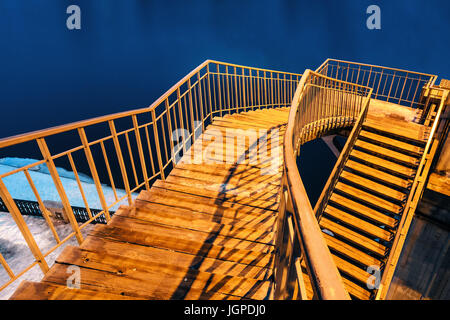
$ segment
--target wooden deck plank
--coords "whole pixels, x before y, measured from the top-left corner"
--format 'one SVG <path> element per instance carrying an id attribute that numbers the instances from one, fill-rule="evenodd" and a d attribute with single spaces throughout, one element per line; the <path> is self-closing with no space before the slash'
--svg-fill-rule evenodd
<path id="1" fill-rule="evenodd" d="M 103 226 L 100 228 L 95 228 L 89 235 L 105 238 L 109 240 L 159 248 L 181 252 L 199 256 L 212 258 L 220 260 L 224 260 L 263 267 L 270 267 L 272 256 L 266 252 L 252 250 L 252 248 L 242 249 L 221 246 L 178 237 L 166 234 L 154 234 L 108 226 Z"/>
<path id="2" fill-rule="evenodd" d="M 272 235 L 272 228 L 264 229 L 254 229 L 216 223 L 203 219 L 197 214 L 182 214 L 184 215 L 170 213 L 166 211 L 155 210 L 147 207 L 140 201 L 136 201 L 135 205 L 128 210 L 119 210 L 115 215 L 131 218 L 163 225 L 197 231 L 205 232 L 211 235 L 215 235 L 251 241 L 268 244 L 271 244 L 273 240 Z"/>
<path id="3" fill-rule="evenodd" d="M 135 278 L 107 272 L 82 267 L 80 270 L 81 275 L 80 280 L 80 289 L 89 290 L 111 294 L 127 296 L 135 298 L 164 300 L 169 298 L 176 300 L 183 299 L 192 300 L 201 300 L 203 299 L 216 300 L 241 299 L 239 296 L 233 296 L 211 291 L 191 288 L 180 283 L 180 286 L 176 287 L 173 283 L 170 283 L 170 277 L 159 277 L 145 281 L 138 277 Z M 56 263 L 44 277 L 42 281 L 46 283 L 53 283 L 61 285 L 65 285 L 67 280 L 68 270 L 68 265 Z M 162 285 L 168 282 L 168 285 Z"/>
<path id="4" fill-rule="evenodd" d="M 172 220 L 177 218 L 183 220 L 194 219 L 204 223 L 208 222 L 214 225 L 218 224 L 226 226 L 231 226 L 235 228 L 245 228 L 253 230 L 256 230 L 260 228 L 267 229 L 271 229 L 275 222 L 276 217 L 273 215 L 263 216 L 265 215 L 255 216 L 253 220 L 232 219 L 224 217 L 221 215 L 208 214 L 203 212 L 199 212 L 195 210 L 191 210 L 179 208 L 159 203 L 155 203 L 146 201 L 136 200 L 133 207 L 150 212 L 156 215 L 155 219 L 159 219 L 158 216 L 162 216 Z"/>
<path id="5" fill-rule="evenodd" d="M 223 201 L 219 199 L 210 198 L 197 195 L 193 195 L 188 193 L 154 187 L 150 192 L 144 191 L 137 197 L 138 200 L 160 203 L 186 209 L 195 208 L 196 211 L 217 215 L 221 214 L 225 217 L 239 219 L 245 219 L 252 220 L 255 216 L 266 215 L 271 215 L 275 213 L 273 210 L 250 206 L 237 203 L 230 201 Z"/>
<path id="6" fill-rule="evenodd" d="M 21 283 L 9 300 L 121 300 L 140 299 L 137 297 L 133 297 L 99 291 L 88 290 L 86 289 L 69 288 L 66 284 L 62 285 L 44 282 L 33 282 L 25 280 L 21 282 Z"/>
<path id="7" fill-rule="evenodd" d="M 267 186 L 267 193 L 262 190 L 244 190 L 225 185 L 209 184 L 206 182 L 188 178 L 180 177 L 168 177 L 164 182 L 158 183 L 157 187 L 169 190 L 177 191 L 190 194 L 194 194 L 217 199 L 216 203 L 226 202 L 225 201 L 268 210 L 274 210 L 278 209 L 279 197 L 276 186 Z"/>
<path id="8" fill-rule="evenodd" d="M 253 241 L 240 239 L 191 229 L 181 228 L 175 226 L 161 225 L 150 222 L 127 217 L 125 211 L 123 214 L 117 213 L 113 216 L 107 226 L 105 225 L 99 226 L 95 228 L 95 232 L 97 232 L 104 227 L 103 230 L 116 228 L 118 230 L 132 230 L 131 234 L 125 234 L 130 237 L 131 235 L 130 242 L 136 237 L 133 235 L 148 236 L 167 236 L 181 240 L 192 241 L 203 243 L 234 249 L 244 249 L 268 253 L 274 250 L 272 245 Z"/>
<path id="9" fill-rule="evenodd" d="M 104 252 L 114 255 L 119 255 L 127 257 L 131 259 L 138 259 L 148 263 L 158 264 L 164 266 L 168 264 L 177 266 L 182 270 L 192 269 L 207 272 L 211 272 L 233 276 L 252 278 L 260 280 L 266 280 L 272 275 L 272 270 L 268 267 L 262 267 L 231 261 L 212 258 L 205 256 L 200 256 L 193 254 L 153 247 L 129 243 L 115 241 L 100 237 L 90 236 L 83 243 L 81 248 L 89 251 Z"/>
<path id="10" fill-rule="evenodd" d="M 268 281 L 239 277 L 207 272 L 191 269 L 183 269 L 176 265 L 166 264 L 157 264 L 134 258 L 130 258 L 121 254 L 113 254 L 105 252 L 89 251 L 75 247 L 67 247 L 57 259 L 57 263 L 68 265 L 75 265 L 84 268 L 118 275 L 122 277 L 145 282 L 147 289 L 153 288 L 154 291 L 160 291 L 163 287 L 169 292 L 175 292 L 181 288 L 201 290 L 205 292 L 212 292 L 249 298 L 259 299 L 263 299 L 267 296 L 269 283 Z M 85 276 L 82 271 L 81 277 Z"/>

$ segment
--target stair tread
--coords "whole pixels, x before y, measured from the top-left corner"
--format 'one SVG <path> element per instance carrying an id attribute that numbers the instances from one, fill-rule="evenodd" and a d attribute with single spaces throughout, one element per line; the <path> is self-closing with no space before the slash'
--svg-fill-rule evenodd
<path id="1" fill-rule="evenodd" d="M 184 299 L 192 299 L 199 300 L 208 299 L 212 300 L 235 299 L 241 299 L 240 296 L 229 295 L 215 291 L 208 292 L 202 289 L 196 288 L 189 288 L 190 280 L 184 282 L 177 278 L 160 274 L 156 277 L 148 277 L 148 275 L 136 272 L 136 276 L 131 276 L 81 267 L 80 288 L 90 290 L 141 298 L 161 300 L 168 298 L 177 300 Z M 66 284 L 69 265 L 56 263 L 44 277 L 42 281 L 51 283 Z M 174 284 L 173 280 L 179 280 Z"/>
<path id="2" fill-rule="evenodd" d="M 396 119 L 390 119 L 386 117 L 382 117 L 368 114 L 363 124 L 364 127 L 369 127 L 382 132 L 386 132 L 392 135 L 398 136 L 404 139 L 411 140 L 423 143 L 425 142 L 427 135 L 427 129 L 425 126 L 415 123 L 407 121 Z"/>
<path id="3" fill-rule="evenodd" d="M 150 191 L 142 191 L 137 198 L 137 199 L 145 201 L 159 203 L 173 206 L 179 208 L 189 209 L 208 214 L 219 215 L 229 218 L 251 220 L 256 216 L 270 216 L 275 214 L 275 211 L 263 208 L 254 207 L 227 200 L 223 201 L 213 198 L 191 194 L 188 197 L 185 192 L 177 191 L 166 188 L 162 188 L 152 187 Z"/>
<path id="4" fill-rule="evenodd" d="M 371 177 L 398 187 L 404 188 L 408 188 L 412 182 L 410 180 L 398 177 L 385 172 L 366 165 L 360 163 L 349 159 L 346 163 L 346 167 L 364 174 Z"/>
<path id="5" fill-rule="evenodd" d="M 331 254 L 339 271 L 358 280 L 359 281 L 364 284 L 366 283 L 368 279 L 371 275 L 366 271 L 346 260 L 341 258 L 335 254 Z"/>
<path id="6" fill-rule="evenodd" d="M 162 229 L 162 232 L 146 232 L 142 230 L 134 230 L 106 225 L 99 225 L 94 228 L 89 235 L 104 238 L 109 240 L 146 246 L 150 246 L 162 249 L 171 250 L 215 259 L 224 260 L 263 267 L 270 267 L 272 255 L 265 249 L 255 247 L 256 243 L 252 242 L 242 245 L 237 241 L 233 244 L 226 245 L 226 243 L 221 243 L 219 239 L 215 239 L 213 243 L 201 241 L 203 239 L 191 239 L 188 234 L 185 235 L 180 229 L 176 230 Z M 204 239 L 209 239 L 206 235 Z"/>
<path id="7" fill-rule="evenodd" d="M 413 169 L 403 165 L 381 158 L 356 149 L 352 149 L 350 156 L 371 164 L 397 174 L 400 174 L 408 178 L 412 177 L 415 172 Z"/>
<path id="8" fill-rule="evenodd" d="M 361 300 L 369 300 L 371 296 L 371 292 L 364 288 L 360 285 L 355 283 L 348 279 L 344 277 L 343 278 L 343 282 L 345 287 L 349 294 Z"/>
<path id="9" fill-rule="evenodd" d="M 245 249 L 254 251 L 269 252 L 273 251 L 273 245 L 271 244 L 252 241 L 223 235 L 219 235 L 208 232 L 181 227 L 157 224 L 152 222 L 135 219 L 132 216 L 128 218 L 128 212 L 124 212 L 119 208 L 118 212 L 113 216 L 107 225 L 98 226 L 94 229 L 102 229 L 102 227 L 116 228 L 132 230 L 137 234 L 139 232 L 146 235 L 155 236 L 161 235 L 179 239 L 183 239 L 187 241 L 194 241 L 203 243 L 207 243 L 224 247 L 240 249 Z"/>
<path id="10" fill-rule="evenodd" d="M 392 233 L 373 224 L 336 208 L 329 204 L 325 210 L 325 214 L 333 217 L 353 227 L 363 231 L 377 238 L 382 239 L 386 241 L 390 241 L 392 237 Z"/>
<path id="11" fill-rule="evenodd" d="M 115 215 L 122 216 L 159 224 L 192 230 L 205 232 L 222 236 L 254 241 L 268 244 L 272 242 L 272 230 L 273 228 L 263 223 L 259 225 L 266 228 L 250 228 L 244 223 L 234 224 L 226 224 L 212 221 L 210 215 L 187 212 L 181 214 L 171 211 L 172 207 L 164 206 L 160 206 L 156 208 L 150 203 L 143 201 L 137 200 L 130 210 L 118 210 Z"/>
<path id="12" fill-rule="evenodd" d="M 278 193 L 271 192 L 272 187 L 268 186 L 267 192 L 255 190 L 239 190 L 239 192 L 234 188 L 224 186 L 220 188 L 211 184 L 207 184 L 199 183 L 193 179 L 177 177 L 175 180 L 170 176 L 164 181 L 159 180 L 155 182 L 154 186 L 160 188 L 203 196 L 217 199 L 216 203 L 227 201 L 234 202 L 240 204 L 252 206 L 270 210 L 275 210 L 278 206 Z"/>
<path id="13" fill-rule="evenodd" d="M 327 233 L 322 233 L 331 251 L 335 251 L 339 253 L 347 258 L 351 260 L 359 263 L 365 266 L 381 266 L 382 262 L 377 258 L 370 255 L 364 252 L 359 249 L 329 235 Z"/>
<path id="14" fill-rule="evenodd" d="M 400 202 L 404 201 L 406 196 L 405 193 L 401 192 L 371 180 L 347 171 L 342 171 L 341 175 L 340 177 L 353 183 L 357 185 L 374 192 L 389 198 Z"/>
<path id="15" fill-rule="evenodd" d="M 360 133 L 360 137 L 366 138 L 384 145 L 405 151 L 413 154 L 419 157 L 424 149 L 415 145 L 395 139 L 376 133 L 371 132 L 363 129 Z"/>
<path id="16" fill-rule="evenodd" d="M 122 300 L 139 299 L 139 298 L 110 293 L 84 289 L 80 289 L 68 287 L 67 284 L 59 284 L 44 282 L 35 282 L 24 280 L 21 283 L 9 300 Z"/>
<path id="17" fill-rule="evenodd" d="M 168 264 L 154 263 L 134 257 L 132 258 L 122 254 L 113 254 L 106 252 L 89 251 L 78 247 L 68 246 L 55 261 L 65 266 L 74 265 L 83 268 L 81 286 L 86 285 L 92 288 L 100 288 L 108 286 L 109 277 L 90 278 L 85 270 L 94 271 L 100 275 L 104 273 L 118 275 L 123 279 L 127 279 L 129 284 L 123 288 L 132 289 L 138 281 L 145 285 L 145 291 L 158 295 L 163 291 L 170 295 L 183 293 L 187 294 L 191 289 L 255 299 L 263 299 L 267 294 L 269 286 L 269 281 L 242 277 L 219 274 L 198 270 L 181 268 L 175 264 Z"/>
<path id="18" fill-rule="evenodd" d="M 340 191 L 355 198 L 359 199 L 365 202 L 373 205 L 383 210 L 389 211 L 389 212 L 397 214 L 401 212 L 402 206 L 397 205 L 389 201 L 383 199 L 372 194 L 362 190 L 358 188 L 353 187 L 342 182 L 338 182 L 334 188 Z"/>
<path id="19" fill-rule="evenodd" d="M 381 256 L 385 256 L 387 249 L 385 246 L 352 230 L 349 229 L 342 225 L 340 225 L 324 217 L 320 221 L 320 227 L 330 231 L 334 234 L 339 236 L 355 244 Z"/>
<path id="20" fill-rule="evenodd" d="M 378 156 L 387 157 L 394 160 L 410 166 L 417 166 L 419 161 L 416 157 L 412 157 L 403 153 L 398 152 L 375 144 L 358 139 L 355 143 L 355 146 L 362 149 L 370 151 L 370 152 L 377 153 Z"/>
<path id="21" fill-rule="evenodd" d="M 392 228 L 396 227 L 397 221 L 393 218 L 387 215 L 375 210 L 354 201 L 340 195 L 333 193 L 329 200 L 349 209 L 369 219 L 379 223 L 383 225 L 386 225 Z"/>
<path id="22" fill-rule="evenodd" d="M 92 236 L 87 238 L 79 248 L 88 252 L 93 251 L 102 252 L 106 252 L 113 255 L 119 255 L 131 259 L 138 259 L 144 263 L 160 264 L 161 266 L 170 265 L 175 265 L 182 269 L 188 269 L 225 274 L 232 276 L 236 276 L 259 279 L 268 279 L 271 274 L 271 269 L 267 267 L 263 267 L 227 260 L 220 256 L 216 258 L 203 255 L 201 251 L 197 252 L 182 252 L 185 250 L 173 250 L 145 245 L 121 242 L 101 237 L 96 237 Z"/>

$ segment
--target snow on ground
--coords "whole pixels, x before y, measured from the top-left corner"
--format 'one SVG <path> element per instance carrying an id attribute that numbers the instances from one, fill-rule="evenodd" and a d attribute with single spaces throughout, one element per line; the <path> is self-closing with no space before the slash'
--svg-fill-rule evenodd
<path id="1" fill-rule="evenodd" d="M 15 274 L 20 272 L 33 263 L 34 259 L 23 237 L 10 214 L 0 212 L 0 251 Z M 60 201 L 59 197 L 48 170 L 47 166 L 43 164 L 32 168 L 29 172 L 42 200 Z M 45 253 L 57 243 L 44 218 L 31 216 L 23 216 L 41 251 Z M 14 199 L 37 201 L 24 174 L 21 172 L 2 179 Z M 73 172 L 58 168 L 62 183 L 72 206 L 85 207 Z M 0 292 L 0 300 L 8 299 L 15 290 L 22 280 L 40 281 L 43 275 L 39 266 L 35 266 L 16 281 Z M 101 209 L 95 185 L 89 176 L 80 174 L 80 178 L 90 209 Z M 0 174 L 5 173 L 37 161 L 32 159 L 4 158 L 0 160 Z M 76 238 L 73 237 L 45 258 L 50 267 L 66 245 L 78 245 Z M 71 226 L 62 222 L 55 221 L 55 227 L 59 237 L 63 239 L 72 232 Z M 115 202 L 113 189 L 106 185 L 101 185 L 108 205 Z M 0 265 L 0 286 L 10 280 L 9 276 Z M 84 237 L 92 229 L 93 225 L 87 225 L 82 231 Z M 125 190 L 116 189 L 119 198 L 125 195 Z M 109 210 L 115 211 L 119 205 L 126 203 L 126 199 Z M 138 195 L 134 193 L 133 198 Z"/>
<path id="2" fill-rule="evenodd" d="M 46 165 L 42 164 L 29 170 L 30 175 L 42 199 L 45 200 L 60 201 L 60 199 Z M 23 172 L 20 172 L 2 179 L 14 199 L 37 201 Z M 62 168 L 58 168 L 58 172 L 67 195 L 72 206 L 85 207 L 78 185 L 73 173 Z M 80 174 L 81 184 L 89 205 L 90 209 L 101 209 L 101 205 L 98 196 L 95 185 L 91 177 Z M 8 158 L 0 159 L 0 174 L 3 174 L 37 161 L 32 159 Z M 112 188 L 106 185 L 102 185 L 103 192 L 108 205 L 116 202 Z M 118 199 L 126 194 L 124 190 L 117 189 Z M 120 204 L 126 204 L 126 199 L 109 210 L 116 211 Z"/>

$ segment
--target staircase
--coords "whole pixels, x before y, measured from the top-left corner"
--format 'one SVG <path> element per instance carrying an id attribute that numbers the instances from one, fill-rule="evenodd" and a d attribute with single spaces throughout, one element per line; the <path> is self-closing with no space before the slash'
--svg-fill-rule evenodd
<path id="1" fill-rule="evenodd" d="M 23 281 L 11 299 L 231 299 L 268 299 L 271 295 L 274 241 L 274 228 L 279 200 L 278 193 L 281 177 L 282 152 L 263 154 L 259 149 L 269 143 L 278 143 L 278 134 L 271 139 L 272 128 L 282 136 L 290 108 L 250 111 L 217 118 L 195 142 L 190 150 L 200 150 L 205 157 L 200 164 L 190 163 L 191 154 L 187 152 L 165 180 L 157 180 L 150 189 L 142 191 L 131 206 L 121 206 L 107 225 L 97 225 L 79 247 L 67 246 L 40 282 Z M 257 127 L 260 140 L 256 146 L 238 139 L 224 139 L 236 129 L 244 130 Z M 80 282 L 78 288 L 67 288 L 67 279 L 73 272 L 72 266 L 80 267 Z M 278 160 L 278 170 L 263 172 L 273 159 Z M 250 157 L 258 155 L 258 162 L 250 161 Z M 239 150 L 239 146 L 243 152 L 230 154 L 230 150 Z M 205 160 L 218 160 L 214 163 L 209 163 Z M 222 137 L 224 144 L 218 143 Z"/>
<path id="2" fill-rule="evenodd" d="M 378 269 L 382 272 L 378 276 L 380 280 L 394 238 L 397 231 L 397 226 L 403 212 L 405 203 L 421 157 L 427 136 L 426 127 L 419 124 L 386 117 L 378 117 L 369 113 L 354 146 L 346 160 L 344 168 L 324 210 L 321 215 L 320 226 L 335 262 L 342 277 L 346 288 L 353 299 L 374 299 L 375 289 L 370 289 L 367 284 L 374 284 L 374 270 Z"/>

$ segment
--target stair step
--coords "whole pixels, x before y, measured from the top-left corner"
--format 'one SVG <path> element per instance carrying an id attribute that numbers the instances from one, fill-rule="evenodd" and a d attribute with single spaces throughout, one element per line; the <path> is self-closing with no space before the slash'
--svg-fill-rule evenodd
<path id="1" fill-rule="evenodd" d="M 343 278 L 343 282 L 346 289 L 351 296 L 356 298 L 360 300 L 369 300 L 371 296 L 371 292 L 357 284 L 356 284 L 350 280 L 344 277 Z"/>
<path id="2" fill-rule="evenodd" d="M 398 150 L 412 155 L 418 157 L 420 157 L 424 149 L 413 144 L 404 142 L 399 140 L 384 136 L 380 134 L 375 133 L 365 130 L 361 130 L 359 137 L 367 139 L 384 146 Z"/>
<path id="3" fill-rule="evenodd" d="M 335 188 L 340 191 L 351 197 L 356 198 L 367 204 L 370 204 L 377 207 L 379 209 L 387 211 L 395 214 L 399 214 L 402 210 L 402 206 L 397 205 L 391 202 L 378 197 L 370 193 L 364 191 L 358 188 L 353 187 L 342 182 L 338 182 Z"/>
<path id="4" fill-rule="evenodd" d="M 350 157 L 354 157 L 361 161 L 365 162 L 371 165 L 394 174 L 402 175 L 403 177 L 410 178 L 414 175 L 415 171 L 414 169 L 399 164 L 379 157 L 379 156 L 372 155 L 365 152 L 359 150 L 353 149 L 350 154 Z"/>
<path id="5" fill-rule="evenodd" d="M 364 189 L 374 192 L 386 198 L 392 199 L 396 201 L 401 202 L 405 200 L 406 194 L 368 179 L 347 171 L 342 171 L 340 178 L 344 179 L 353 183 Z"/>
<path id="6" fill-rule="evenodd" d="M 330 205 L 328 205 L 325 210 L 325 214 L 343 222 L 351 226 L 356 229 L 360 230 L 375 237 L 375 238 L 379 238 L 386 241 L 390 241 L 394 235 L 392 233 L 373 224 L 336 208 Z"/>
<path id="7" fill-rule="evenodd" d="M 371 115 L 367 115 L 367 116 L 363 124 L 363 128 L 370 128 L 379 132 L 387 133 L 387 134 L 392 136 L 397 137 L 406 141 L 412 141 L 417 143 L 424 144 L 426 140 L 428 132 L 426 127 L 422 125 L 411 122 Z"/>
<path id="8" fill-rule="evenodd" d="M 122 300 L 139 299 L 139 298 L 116 294 L 83 289 L 72 288 L 67 286 L 67 284 L 62 285 L 45 282 L 32 282 L 24 279 L 20 284 L 13 295 L 8 299 L 13 300 Z"/>
<path id="9" fill-rule="evenodd" d="M 366 152 L 374 153 L 378 156 L 386 158 L 391 161 L 399 162 L 404 165 L 414 167 L 418 165 L 419 160 L 416 158 L 381 146 L 358 139 L 355 144 L 355 146 L 362 149 Z"/>
<path id="10" fill-rule="evenodd" d="M 359 281 L 364 285 L 366 284 L 368 279 L 371 275 L 366 271 L 346 260 L 341 258 L 335 254 L 331 254 L 337 267 L 340 273 L 344 273 L 349 276 Z"/>
<path id="11" fill-rule="evenodd" d="M 387 215 L 356 202 L 345 197 L 337 194 L 334 192 L 330 198 L 330 201 L 346 208 L 354 212 L 359 215 L 363 216 L 368 219 L 376 222 L 382 225 L 385 225 L 393 229 L 397 224 L 399 222 L 395 219 Z"/>
<path id="12" fill-rule="evenodd" d="M 360 163 L 349 159 L 346 163 L 346 167 L 368 176 L 372 179 L 375 179 L 391 185 L 405 189 L 409 188 L 412 182 L 410 180 L 398 177 L 385 172 L 366 165 Z"/>
<path id="13" fill-rule="evenodd" d="M 118 255 L 102 251 L 89 251 L 76 247 L 70 246 L 66 248 L 56 260 L 56 264 L 61 266 L 60 270 L 63 271 L 65 266 L 75 265 L 83 268 L 82 273 L 81 285 L 96 290 L 102 290 L 103 286 L 113 288 L 118 284 L 109 280 L 114 280 L 116 275 L 123 279 L 123 283 L 129 282 L 129 290 L 145 283 L 143 291 L 154 295 L 156 299 L 163 292 L 170 295 L 187 294 L 192 289 L 247 298 L 262 299 L 268 294 L 269 281 L 243 277 L 226 275 L 197 270 L 181 268 L 176 264 L 161 263 L 157 261 L 153 262 L 135 257 L 131 258 L 122 254 Z M 54 273 L 50 277 L 54 279 L 60 278 Z"/>
<path id="14" fill-rule="evenodd" d="M 322 233 L 330 249 L 331 250 L 336 252 L 355 262 L 356 262 L 366 267 L 371 266 L 376 266 L 381 267 L 382 261 L 379 259 L 370 255 L 351 245 L 331 236 L 326 233 Z"/>
<path id="15" fill-rule="evenodd" d="M 382 257 L 384 257 L 388 249 L 383 245 L 354 231 L 349 229 L 342 225 L 336 223 L 324 217 L 320 221 L 320 227 L 330 231 L 334 234 L 352 243 L 365 249 Z"/>

